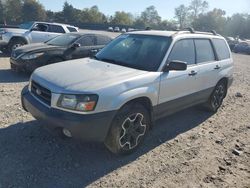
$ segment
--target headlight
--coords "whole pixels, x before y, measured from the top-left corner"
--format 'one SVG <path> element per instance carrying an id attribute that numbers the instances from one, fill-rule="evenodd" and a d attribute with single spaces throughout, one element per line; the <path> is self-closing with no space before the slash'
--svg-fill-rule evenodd
<path id="1" fill-rule="evenodd" d="M 41 52 L 43 53 L 38 53 L 28 54 L 21 57 L 24 61 L 25 60 L 35 59 L 43 55 L 45 53 Z"/>
<path id="2" fill-rule="evenodd" d="M 62 94 L 59 99 L 57 103 L 57 106 L 63 108 L 71 110 L 86 112 L 93 111 L 95 108 L 98 100 L 98 96 L 94 94 L 88 95 L 74 95 Z"/>

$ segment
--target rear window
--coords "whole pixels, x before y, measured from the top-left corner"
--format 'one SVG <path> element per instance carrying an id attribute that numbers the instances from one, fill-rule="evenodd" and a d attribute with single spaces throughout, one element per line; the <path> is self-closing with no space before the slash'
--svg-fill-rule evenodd
<path id="1" fill-rule="evenodd" d="M 71 32 L 77 32 L 77 29 L 72 27 L 67 27 L 67 29 Z"/>
<path id="2" fill-rule="evenodd" d="M 213 39 L 213 43 L 218 56 L 219 60 L 229 59 L 230 58 L 230 54 L 229 50 L 225 41 L 221 39 Z"/>
<path id="3" fill-rule="evenodd" d="M 195 39 L 195 42 L 197 63 L 210 62 L 215 61 L 215 57 L 212 46 L 210 40 L 206 39 Z"/>

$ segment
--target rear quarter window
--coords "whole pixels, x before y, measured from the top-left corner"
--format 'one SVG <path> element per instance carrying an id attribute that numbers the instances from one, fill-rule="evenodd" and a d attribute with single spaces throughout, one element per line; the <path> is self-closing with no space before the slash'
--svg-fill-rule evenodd
<path id="1" fill-rule="evenodd" d="M 67 27 L 67 29 L 71 32 L 77 32 L 77 29 L 72 27 Z"/>
<path id="2" fill-rule="evenodd" d="M 214 46 L 215 49 L 218 57 L 220 61 L 221 60 L 228 59 L 230 58 L 230 53 L 228 47 L 226 43 L 223 39 L 212 39 Z"/>

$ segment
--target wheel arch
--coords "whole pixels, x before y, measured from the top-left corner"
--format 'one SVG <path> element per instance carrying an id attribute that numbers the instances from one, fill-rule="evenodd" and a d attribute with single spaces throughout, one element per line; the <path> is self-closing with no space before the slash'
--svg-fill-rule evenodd
<path id="1" fill-rule="evenodd" d="M 10 39 L 9 44 L 13 41 L 17 40 L 21 40 L 25 42 L 25 44 L 28 44 L 28 40 L 26 38 L 19 36 L 14 36 Z"/>
<path id="2" fill-rule="evenodd" d="M 120 110 L 126 106 L 132 106 L 132 107 L 137 104 L 140 104 L 141 105 L 148 111 L 150 120 L 150 129 L 154 123 L 154 121 L 153 104 L 150 98 L 146 96 L 139 96 L 141 97 L 137 97 L 129 100 L 124 103 L 120 108 Z"/>

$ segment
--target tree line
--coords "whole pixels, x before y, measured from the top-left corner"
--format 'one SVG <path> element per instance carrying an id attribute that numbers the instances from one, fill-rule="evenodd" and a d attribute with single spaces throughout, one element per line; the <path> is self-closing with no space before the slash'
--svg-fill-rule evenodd
<path id="1" fill-rule="evenodd" d="M 214 30 L 221 34 L 234 37 L 238 36 L 242 38 L 250 38 L 250 14 L 246 14 L 238 13 L 231 16 L 226 16 L 226 12 L 224 10 L 215 8 L 212 10 L 208 11 L 209 3 L 203 0 L 191 0 L 187 6 L 183 4 L 175 8 L 175 16 L 173 19 L 163 20 L 154 6 L 147 7 L 140 15 L 135 16 L 131 13 L 122 11 L 118 11 L 113 15 L 109 16 L 102 13 L 96 5 L 90 8 L 79 9 L 74 7 L 66 1 L 63 6 L 62 11 L 54 12 L 46 9 L 36 0 L 0 0 L 0 23 L 11 24 L 34 20 L 45 21 L 69 23 L 78 26 L 87 23 L 98 24 L 121 25 L 142 29 L 148 27 L 155 29 L 165 30 L 182 29 L 190 26 L 197 30 L 203 31 Z"/>

